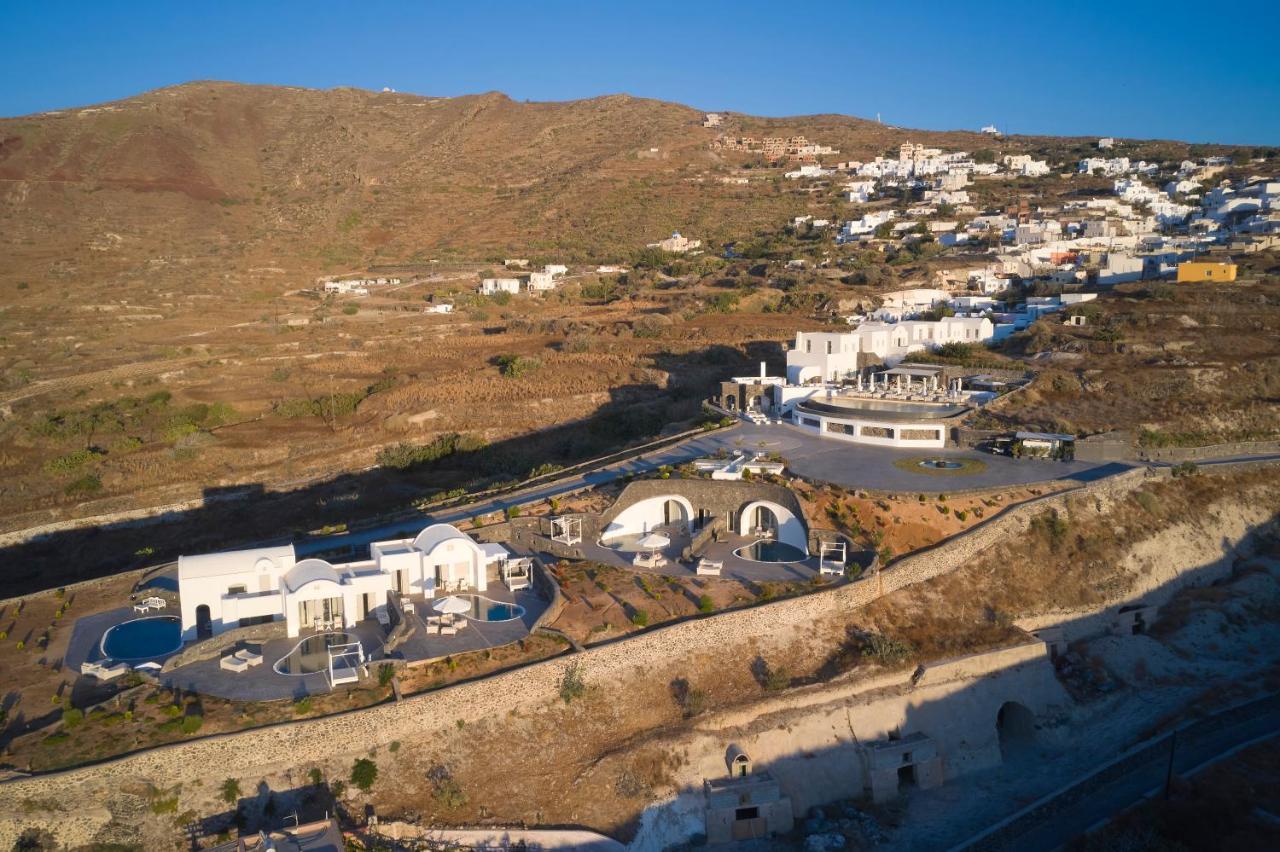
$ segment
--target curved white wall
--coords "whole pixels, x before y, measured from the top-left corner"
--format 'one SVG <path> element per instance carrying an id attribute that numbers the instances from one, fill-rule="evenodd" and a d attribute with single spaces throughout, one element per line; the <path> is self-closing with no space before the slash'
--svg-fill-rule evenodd
<path id="1" fill-rule="evenodd" d="M 625 509 L 611 522 L 601 535 L 602 542 L 626 535 L 641 535 L 665 523 L 663 508 L 667 501 L 673 501 L 681 505 L 685 513 L 685 521 L 691 521 L 695 516 L 693 506 L 687 498 L 674 494 L 668 494 L 641 500 Z"/>
<path id="2" fill-rule="evenodd" d="M 874 445 L 905 448 L 944 448 L 949 427 L 938 420 L 915 422 L 892 422 L 851 417 L 836 417 L 807 412 L 796 409 L 793 413 L 793 422 L 801 428 L 825 438 Z M 901 438 L 904 430 L 930 430 L 936 433 L 936 438 L 930 439 Z M 864 434 L 864 427 L 872 429 L 886 428 L 893 430 L 893 438 Z M 836 424 L 839 429 L 846 426 L 853 428 L 852 435 L 842 431 L 832 431 L 827 424 Z M 816 421 L 820 425 L 815 426 L 805 421 Z"/>
<path id="3" fill-rule="evenodd" d="M 807 545 L 808 539 L 805 524 L 786 507 L 771 501 L 754 501 L 749 503 L 739 512 L 738 523 L 738 533 L 745 536 L 750 534 L 755 509 L 762 506 L 772 511 L 778 521 L 778 529 L 777 540 L 808 553 Z"/>

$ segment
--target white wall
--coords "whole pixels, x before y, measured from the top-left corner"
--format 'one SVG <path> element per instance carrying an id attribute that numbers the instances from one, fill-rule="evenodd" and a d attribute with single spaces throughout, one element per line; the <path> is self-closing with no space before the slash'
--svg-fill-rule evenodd
<path id="1" fill-rule="evenodd" d="M 686 520 L 691 521 L 695 516 L 693 506 L 687 498 L 674 494 L 642 499 L 621 512 L 608 526 L 601 535 L 601 541 L 606 542 L 626 535 L 641 535 L 665 523 L 663 508 L 667 501 L 674 501 L 682 506 L 686 514 Z"/>

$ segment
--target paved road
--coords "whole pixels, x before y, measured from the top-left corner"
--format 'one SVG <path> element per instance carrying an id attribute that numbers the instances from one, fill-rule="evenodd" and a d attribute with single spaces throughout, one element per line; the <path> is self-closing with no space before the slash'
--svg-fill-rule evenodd
<path id="1" fill-rule="evenodd" d="M 964 844 L 956 848 L 993 852 L 997 850 L 1057 850 L 1063 848 L 1067 842 L 1138 803 L 1145 797 L 1163 787 L 1167 773 L 1169 752 L 1167 747 L 1159 747 L 1118 777 L 1090 789 L 1078 798 L 1068 795 L 1064 799 L 1075 799 L 1020 833 L 1000 837 L 999 842 L 981 841 Z M 1257 712 L 1232 721 L 1219 729 L 1178 735 L 1174 757 L 1174 774 L 1185 773 L 1243 744 L 1280 732 L 1280 702 L 1273 699 L 1258 703 Z"/>
<path id="2" fill-rule="evenodd" d="M 299 556 L 348 546 L 359 547 L 375 541 L 414 535 L 428 522 L 454 523 L 519 505 L 525 505 L 593 486 L 602 485 L 632 474 L 647 473 L 665 465 L 674 466 L 713 454 L 721 450 L 748 449 L 779 453 L 797 475 L 850 488 L 912 492 L 1004 487 L 1060 479 L 1091 481 L 1125 470 L 1129 465 L 1018 459 L 960 450 L 897 450 L 825 439 L 790 425 L 756 425 L 744 423 L 622 461 L 507 495 L 429 514 L 418 519 L 398 521 L 338 536 L 317 537 L 294 543 Z M 900 469 L 893 462 L 903 458 L 958 456 L 980 458 L 987 466 L 979 473 L 946 476 Z"/>

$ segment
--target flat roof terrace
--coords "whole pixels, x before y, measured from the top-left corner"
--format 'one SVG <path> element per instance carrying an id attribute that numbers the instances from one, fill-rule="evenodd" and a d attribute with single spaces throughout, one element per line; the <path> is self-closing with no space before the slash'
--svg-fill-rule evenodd
<path id="1" fill-rule="evenodd" d="M 972 410 L 971 406 L 961 403 L 903 401 L 851 396 L 834 396 L 821 400 L 810 399 L 797 403 L 797 410 L 814 414 L 841 417 L 856 417 L 860 419 L 887 422 L 918 422 L 922 420 L 942 420 L 961 416 Z"/>

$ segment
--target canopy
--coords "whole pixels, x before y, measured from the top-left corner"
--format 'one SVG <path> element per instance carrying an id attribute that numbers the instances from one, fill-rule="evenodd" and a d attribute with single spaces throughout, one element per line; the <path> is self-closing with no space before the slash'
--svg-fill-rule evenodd
<path id="1" fill-rule="evenodd" d="M 642 537 L 637 543 L 637 546 L 642 549 L 651 550 L 658 550 L 667 547 L 671 543 L 668 537 L 659 533 L 652 532 Z"/>
<path id="2" fill-rule="evenodd" d="M 455 596 L 448 596 L 434 603 L 432 608 L 437 612 L 445 614 L 460 614 L 471 611 L 472 606 L 471 601 Z"/>

